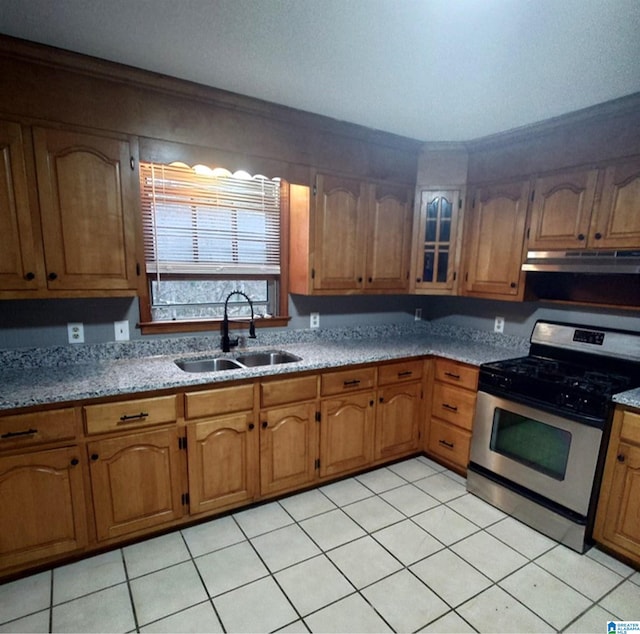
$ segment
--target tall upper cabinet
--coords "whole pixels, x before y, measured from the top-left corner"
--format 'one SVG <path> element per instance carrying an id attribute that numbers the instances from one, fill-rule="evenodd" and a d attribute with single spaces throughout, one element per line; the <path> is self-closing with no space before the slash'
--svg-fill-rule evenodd
<path id="1" fill-rule="evenodd" d="M 524 293 L 524 275 L 521 270 L 524 245 L 527 210 L 530 186 L 527 180 L 480 187 L 475 190 L 470 197 L 471 205 L 466 218 L 467 225 L 464 242 L 468 249 L 464 276 L 463 291 L 464 295 L 507 300 L 521 300 Z"/>
<path id="2" fill-rule="evenodd" d="M 412 287 L 418 293 L 452 293 L 457 276 L 456 265 L 459 218 L 462 202 L 460 190 L 422 190 L 420 194 L 420 207 L 414 223 L 414 263 Z"/>
<path id="3" fill-rule="evenodd" d="M 58 297 L 100 294 L 135 294 L 138 282 L 136 265 L 137 207 L 135 167 L 132 150 L 128 139 L 39 127 L 27 128 L 13 122 L 0 122 L 0 137 L 2 172 L 0 179 L 0 227 L 3 237 L 3 248 L 0 254 L 0 298 Z"/>
<path id="4" fill-rule="evenodd" d="M 312 191 L 304 186 L 294 185 L 290 187 L 290 216 L 291 236 L 290 259 L 290 292 L 302 294 L 347 294 L 365 292 L 407 292 L 409 284 L 409 269 L 412 201 L 410 188 L 401 185 L 363 181 L 348 177 L 318 174 Z"/>

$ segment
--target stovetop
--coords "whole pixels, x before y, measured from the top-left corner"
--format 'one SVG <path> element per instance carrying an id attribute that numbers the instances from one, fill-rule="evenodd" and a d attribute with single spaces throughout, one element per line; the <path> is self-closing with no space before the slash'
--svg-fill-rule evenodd
<path id="1" fill-rule="evenodd" d="M 611 397 L 615 394 L 640 386 L 640 362 L 618 355 L 622 344 L 628 350 L 635 350 L 640 335 L 607 329 L 586 328 L 550 322 L 537 322 L 531 339 L 532 347 L 529 356 L 484 364 L 480 370 L 479 389 L 536 406 L 551 412 L 594 425 L 601 425 L 607 420 L 612 409 Z M 612 340 L 616 345 L 606 346 Z"/>

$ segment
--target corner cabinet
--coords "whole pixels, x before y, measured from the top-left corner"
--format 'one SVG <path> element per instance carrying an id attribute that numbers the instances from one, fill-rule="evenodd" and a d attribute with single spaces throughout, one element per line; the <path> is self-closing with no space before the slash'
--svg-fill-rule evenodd
<path id="1" fill-rule="evenodd" d="M 594 530 L 594 539 L 598 542 L 640 566 L 640 412 L 628 411 L 620 408 L 616 410 L 607 453 Z"/>
<path id="2" fill-rule="evenodd" d="M 412 291 L 416 293 L 443 294 L 453 294 L 457 279 L 456 266 L 459 219 L 462 201 L 459 190 L 423 190 L 420 195 L 420 207 L 414 223 L 414 233 Z"/>
<path id="3" fill-rule="evenodd" d="M 471 202 L 466 221 L 467 225 L 463 245 L 467 255 L 462 295 L 507 300 L 522 300 L 524 293 L 524 275 L 521 270 L 524 248 L 527 211 L 530 188 L 529 181 L 499 184 L 477 188 L 470 198 Z"/>
<path id="4" fill-rule="evenodd" d="M 370 182 L 339 176 L 318 174 L 312 192 L 306 186 L 290 185 L 290 212 L 291 234 L 290 265 L 290 293 L 301 294 L 407 293 L 409 283 L 409 253 L 411 241 L 411 189 L 400 185 Z"/>
<path id="5" fill-rule="evenodd" d="M 3 175 L 0 179 L 0 224 L 4 235 L 11 237 L 11 247 L 0 256 L 0 298 L 105 296 L 110 295 L 135 295 L 137 288 L 138 187 L 134 160 L 137 152 L 126 137 L 107 136 L 40 127 L 25 128 L 15 123 L 1 122 L 0 127 Z"/>

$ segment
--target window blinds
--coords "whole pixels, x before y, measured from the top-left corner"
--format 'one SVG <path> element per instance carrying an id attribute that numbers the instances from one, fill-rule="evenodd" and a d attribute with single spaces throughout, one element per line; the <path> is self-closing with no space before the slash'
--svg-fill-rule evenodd
<path id="1" fill-rule="evenodd" d="M 243 173 L 213 173 L 207 168 L 198 170 L 182 165 L 162 165 L 140 162 L 141 199 L 146 269 L 147 273 L 168 274 L 276 275 L 280 273 L 280 182 L 260 176 L 253 177 Z"/>

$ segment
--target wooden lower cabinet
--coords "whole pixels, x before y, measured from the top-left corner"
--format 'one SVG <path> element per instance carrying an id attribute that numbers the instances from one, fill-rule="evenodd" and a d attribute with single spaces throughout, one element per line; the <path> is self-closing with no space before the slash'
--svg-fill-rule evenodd
<path id="1" fill-rule="evenodd" d="M 435 363 L 434 380 L 432 390 L 431 413 L 426 443 L 427 453 L 442 461 L 448 466 L 460 472 L 466 472 L 469 456 L 471 436 L 477 391 L 478 375 L 478 368 L 446 359 L 438 358 Z"/>
<path id="2" fill-rule="evenodd" d="M 640 413 L 618 410 L 615 416 L 607 455 L 597 511 L 594 533 L 595 540 L 640 566 Z"/>
<path id="3" fill-rule="evenodd" d="M 81 550 L 88 542 L 86 507 L 81 463 L 82 456 L 78 446 L 56 449 L 0 458 L 0 497 L 2 510 L 0 514 L 0 568 L 5 569 Z"/>
<path id="4" fill-rule="evenodd" d="M 150 529 L 180 518 L 183 513 L 182 493 L 180 483 L 180 453 L 177 428 L 171 427 L 95 441 L 87 443 L 97 536 L 98 541 L 108 540 L 146 529 Z"/>
<path id="5" fill-rule="evenodd" d="M 258 488 L 258 430 L 253 420 L 253 411 L 247 411 L 186 424 L 189 495 L 189 506 L 191 514 L 195 514 L 218 510 L 250 502 L 256 497 Z"/>
<path id="6" fill-rule="evenodd" d="M 331 476 L 368 466 L 373 461 L 374 451 L 374 418 L 375 392 L 364 392 L 323 400 L 321 404 L 320 445 L 320 477 Z"/>
<path id="7" fill-rule="evenodd" d="M 263 496 L 299 488 L 313 481 L 316 476 L 317 442 L 316 402 L 308 402 L 264 410 L 260 414 L 260 491 Z"/>
<path id="8" fill-rule="evenodd" d="M 419 445 L 419 418 L 421 411 L 421 383 L 409 383 L 384 388 L 378 391 L 375 437 L 375 459 L 390 458 L 417 450 Z"/>

